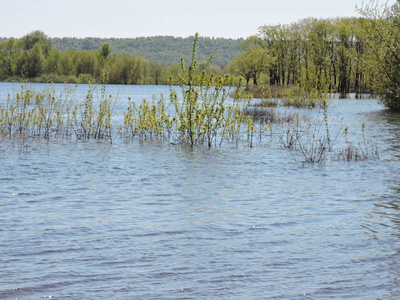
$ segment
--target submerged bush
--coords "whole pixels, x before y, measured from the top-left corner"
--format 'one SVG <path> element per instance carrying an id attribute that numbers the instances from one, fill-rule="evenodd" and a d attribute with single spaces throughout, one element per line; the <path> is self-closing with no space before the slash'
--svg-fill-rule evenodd
<path id="1" fill-rule="evenodd" d="M 230 104 L 228 101 L 231 87 L 235 84 L 230 76 L 223 76 L 207 75 L 205 71 L 198 71 L 198 65 L 195 59 L 198 35 L 195 35 L 191 63 L 186 67 L 182 58 L 181 65 L 181 72 L 179 78 L 181 94 L 171 85 L 169 99 L 161 98 L 150 103 L 145 98 L 138 107 L 134 103 L 130 103 L 125 114 L 123 132 L 125 138 L 131 138 L 135 136 L 148 137 L 160 137 L 171 142 L 181 142 L 193 146 L 197 144 L 204 144 L 210 147 L 223 139 L 237 137 L 243 120 L 243 113 L 237 91 Z M 236 82 L 238 92 L 240 82 Z"/>
<path id="2" fill-rule="evenodd" d="M 339 160 L 350 161 L 357 161 L 374 160 L 379 159 L 379 153 L 378 149 L 371 141 L 366 139 L 365 132 L 366 127 L 364 123 L 361 125 L 362 137 L 362 142 L 358 143 L 355 146 L 352 142 L 348 141 L 348 128 L 346 127 L 344 131 L 345 141 L 347 146 L 344 149 L 337 152 L 335 159 Z"/>
<path id="3" fill-rule="evenodd" d="M 93 93 L 95 88 L 90 87 L 84 102 L 77 105 L 71 95 L 73 90 L 67 88 L 59 95 L 57 95 L 53 85 L 49 85 L 44 91 L 40 92 L 22 87 L 20 92 L 14 97 L 9 96 L 7 100 L 4 104 L 0 104 L 0 136 L 4 139 L 13 139 L 35 137 L 39 137 L 48 140 L 52 137 L 57 138 L 70 138 L 73 134 L 75 139 L 107 139 L 111 141 L 111 132 L 112 128 L 111 121 L 113 102 L 111 98 L 107 98 L 103 95 L 96 108 L 93 103 Z"/>

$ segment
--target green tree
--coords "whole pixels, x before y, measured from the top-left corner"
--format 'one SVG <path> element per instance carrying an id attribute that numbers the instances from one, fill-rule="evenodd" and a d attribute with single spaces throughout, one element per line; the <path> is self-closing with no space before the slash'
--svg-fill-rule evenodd
<path id="1" fill-rule="evenodd" d="M 98 60 L 97 57 L 96 52 L 92 51 L 80 51 L 75 54 L 77 54 L 75 62 L 76 76 L 78 76 L 84 74 L 89 74 L 93 76 L 94 77 L 96 77 L 97 73 Z"/>
<path id="2" fill-rule="evenodd" d="M 369 36 L 367 42 L 370 55 L 370 61 L 369 65 L 374 73 L 373 89 L 376 94 L 380 96 L 384 105 L 393 110 L 400 110 L 400 0 L 391 6 L 386 5 L 380 6 L 374 1 L 370 1 L 368 5 L 362 7 L 358 11 L 369 21 L 364 24 L 365 34 Z"/>
<path id="3" fill-rule="evenodd" d="M 129 55 L 122 55 L 116 58 L 115 63 L 112 64 L 110 72 L 110 83 L 123 84 L 145 84 L 150 82 L 150 64 L 147 60 L 142 57 L 136 57 Z"/>
<path id="4" fill-rule="evenodd" d="M 67 75 L 67 76 L 71 75 L 75 75 L 76 73 L 74 61 L 74 59 L 76 52 L 72 50 L 67 50 L 69 51 L 62 51 L 60 54 L 60 60 L 59 65 L 60 71 L 60 75 Z"/>
<path id="5" fill-rule="evenodd" d="M 233 73 L 242 76 L 246 81 L 246 88 L 250 87 L 249 86 L 250 79 L 252 79 L 254 85 L 258 85 L 258 80 L 262 72 L 267 71 L 270 67 L 272 61 L 274 61 L 272 57 L 269 55 L 268 50 L 261 47 L 254 41 L 255 37 L 251 37 L 253 38 L 249 38 L 243 46 L 243 50 L 239 56 L 233 59 L 229 68 Z"/>
<path id="6" fill-rule="evenodd" d="M 49 54 L 45 62 L 44 72 L 47 74 L 55 74 L 60 75 L 61 71 L 61 65 L 60 67 L 61 61 L 61 51 L 54 49 L 52 49 Z"/>
<path id="7" fill-rule="evenodd" d="M 43 53 L 41 44 L 38 42 L 34 44 L 34 46 L 26 53 L 25 60 L 25 64 L 23 69 L 24 73 L 25 76 L 29 78 L 34 78 L 40 75 L 43 71 L 45 62 L 45 58 Z"/>
<path id="8" fill-rule="evenodd" d="M 42 32 L 43 31 L 36 30 L 24 36 L 22 39 L 25 51 L 28 51 L 32 49 L 36 43 L 40 44 L 42 49 L 42 53 L 46 56 L 47 56 L 52 48 L 52 39 Z"/>
<path id="9" fill-rule="evenodd" d="M 271 56 L 275 58 L 274 62 L 273 62 L 269 68 L 270 84 L 273 85 L 286 85 L 286 77 L 289 55 L 290 35 L 291 31 L 289 25 L 280 25 L 268 26 L 263 26 L 259 28 L 260 45 L 269 52 Z"/>
<path id="10" fill-rule="evenodd" d="M 100 50 L 100 54 L 103 59 L 106 60 L 109 56 L 111 52 L 111 48 L 109 43 L 104 43 L 101 49 Z"/>
<path id="11" fill-rule="evenodd" d="M 22 45 L 19 40 L 12 38 L 10 40 L 4 41 L 0 43 L 0 78 L 3 79 L 16 75 L 17 63 L 18 58 L 22 51 Z"/>
<path id="12" fill-rule="evenodd" d="M 162 77 L 163 73 L 163 70 L 166 68 L 162 65 L 157 63 L 152 62 L 151 64 L 150 62 L 150 70 L 151 76 L 155 85 L 157 85 L 161 84 Z"/>

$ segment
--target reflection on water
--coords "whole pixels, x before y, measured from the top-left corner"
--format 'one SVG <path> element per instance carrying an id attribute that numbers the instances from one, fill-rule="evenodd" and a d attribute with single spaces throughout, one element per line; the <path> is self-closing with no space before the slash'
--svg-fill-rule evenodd
<path id="1" fill-rule="evenodd" d="M 112 144 L 90 141 L 75 143 L 54 141 L 47 144 L 32 142 L 21 150 L 0 152 L 0 266 L 0 299 L 116 299 L 323 299 L 327 298 L 374 299 L 396 299 L 399 292 L 400 163 L 398 158 L 399 118 L 371 100 L 333 100 L 332 115 L 339 115 L 347 127 L 358 128 L 365 122 L 368 134 L 379 147 L 382 160 L 353 163 L 332 161 L 316 166 L 299 165 L 293 161 L 287 151 L 265 146 L 211 149 L 167 145 L 149 141 L 135 141 L 129 144 L 118 143 Z M 135 87 L 121 92 L 135 94 Z M 145 94 L 143 87 L 138 88 L 138 93 Z"/>

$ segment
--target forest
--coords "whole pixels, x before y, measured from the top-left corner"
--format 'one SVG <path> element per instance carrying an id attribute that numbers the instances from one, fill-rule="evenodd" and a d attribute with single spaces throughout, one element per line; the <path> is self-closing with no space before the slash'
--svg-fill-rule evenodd
<path id="1" fill-rule="evenodd" d="M 370 93 L 396 98 L 400 60 L 398 55 L 399 45 L 399 3 L 392 6 L 375 7 L 365 6 L 359 10 L 361 17 L 326 19 L 307 18 L 294 23 L 263 26 L 259 27 L 258 33 L 243 40 L 199 38 L 198 47 L 199 72 L 204 70 L 208 74 L 230 74 L 243 78 L 248 89 L 252 86 L 273 86 L 288 87 L 299 86 L 309 89 L 316 89 L 345 95 L 349 93 L 363 94 Z M 180 57 L 184 64 L 190 60 L 192 38 L 154 37 L 130 39 L 70 38 L 51 38 L 41 31 L 34 31 L 19 39 L 14 38 L 4 39 L 0 43 L 0 81 L 62 82 L 128 84 L 162 84 L 177 83 L 181 68 Z"/>
<path id="2" fill-rule="evenodd" d="M 52 38 L 53 48 L 64 51 L 67 50 L 92 50 L 96 51 L 101 48 L 103 44 L 107 43 L 111 46 L 112 53 L 123 53 L 146 58 L 149 61 L 165 65 L 170 65 L 179 62 L 182 56 L 185 60 L 189 62 L 192 52 L 193 37 L 188 37 L 184 38 L 169 36 L 156 36 L 154 37 L 122 38 L 110 38 L 106 39 L 102 38 Z M 214 56 L 213 64 L 220 66 L 222 68 L 226 67 L 237 54 L 239 46 L 243 41 L 243 39 L 231 39 L 219 38 L 199 37 L 198 42 L 198 59 L 202 61 L 207 61 L 210 55 Z"/>
<path id="3" fill-rule="evenodd" d="M 180 68 L 181 57 L 185 60 L 189 60 L 191 53 L 190 43 L 193 43 L 193 37 L 184 39 L 167 37 L 160 37 L 136 39 L 97 39 L 93 38 L 79 39 L 69 38 L 53 39 L 40 31 L 34 31 L 19 39 L 12 38 L 3 40 L 0 44 L 0 80 L 5 81 L 90 83 L 133 84 L 169 84 L 172 77 L 172 83 L 176 82 Z M 217 74 L 223 74 L 223 69 L 238 52 L 237 48 L 241 41 L 219 39 L 201 38 L 199 44 L 199 58 L 204 60 L 204 68 L 212 49 L 218 49 L 226 54 L 224 60 L 216 60 L 221 65 L 214 64 L 207 67 L 207 71 Z M 143 53 L 143 56 L 134 54 L 132 52 Z"/>

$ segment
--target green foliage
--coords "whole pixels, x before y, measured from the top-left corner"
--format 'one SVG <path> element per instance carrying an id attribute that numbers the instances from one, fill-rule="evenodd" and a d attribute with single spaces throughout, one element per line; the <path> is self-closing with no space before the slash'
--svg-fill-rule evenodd
<path id="1" fill-rule="evenodd" d="M 258 84 L 258 80 L 262 72 L 266 72 L 271 66 L 274 60 L 269 53 L 267 49 L 260 47 L 259 43 L 256 37 L 252 37 L 247 39 L 245 44 L 243 44 L 241 53 L 238 57 L 234 58 L 229 67 L 232 73 L 238 75 L 242 76 L 246 81 L 246 88 L 249 89 L 249 83 L 250 79 L 253 79 L 254 86 Z"/>
<path id="2" fill-rule="evenodd" d="M 111 118 L 114 105 L 114 101 L 111 96 L 106 98 L 105 90 L 105 86 L 103 86 L 100 100 L 97 107 L 95 107 L 94 98 L 94 91 L 96 87 L 90 86 L 83 103 L 75 106 L 72 112 L 71 125 L 76 134 L 79 139 L 105 139 L 112 142 L 112 129 Z"/>
<path id="3" fill-rule="evenodd" d="M 0 136 L 11 139 L 18 138 L 25 138 L 33 136 L 41 137 L 47 139 L 52 135 L 56 136 L 61 134 L 64 129 L 64 121 L 62 117 L 65 114 L 67 105 L 63 98 L 56 98 L 54 89 L 50 87 L 42 93 L 36 93 L 35 91 L 22 87 L 20 93 L 17 94 L 15 98 L 8 98 L 7 102 L 0 106 Z"/>
<path id="4" fill-rule="evenodd" d="M 33 78 L 39 76 L 42 72 L 44 68 L 45 64 L 45 56 L 44 56 L 41 44 L 38 42 L 33 45 L 33 46 L 27 53 L 25 57 L 25 61 L 24 66 L 22 73 L 23 72 L 24 77 Z"/>
<path id="5" fill-rule="evenodd" d="M 85 74 L 89 74 L 94 77 L 97 75 L 98 65 L 98 60 L 97 53 L 93 51 L 78 51 L 80 52 L 76 52 L 74 64 L 76 73 L 75 75 L 80 76 L 78 75 Z"/>
<path id="6" fill-rule="evenodd" d="M 171 65 L 180 60 L 180 56 L 184 56 L 185 61 L 189 61 L 191 57 L 191 49 L 193 37 L 184 38 L 168 36 L 158 36 L 154 37 L 122 38 L 112 38 L 108 39 L 100 38 L 86 38 L 82 39 L 76 38 L 53 38 L 53 48 L 64 51 L 71 49 L 76 50 L 98 50 L 107 42 L 115 53 L 125 53 L 134 56 L 140 56 L 145 58 L 150 61 L 164 65 Z M 214 63 L 222 68 L 229 64 L 233 57 L 237 56 L 239 44 L 244 40 L 240 39 L 228 39 L 220 38 L 198 37 L 198 57 L 199 61 L 207 61 L 212 53 L 215 57 Z"/>
<path id="7" fill-rule="evenodd" d="M 22 86 L 20 92 L 13 98 L 9 97 L 5 103 L 0 105 L 0 138 L 6 138 L 10 140 L 37 137 L 43 138 L 48 140 L 52 137 L 59 138 L 69 138 L 73 135 L 76 140 L 83 139 L 101 139 L 112 142 L 112 127 L 111 120 L 112 112 L 115 100 L 110 96 L 106 98 L 104 86 L 102 89 L 101 99 L 95 102 L 94 93 L 97 87 L 90 86 L 83 103 L 76 104 L 71 96 L 72 89 L 66 88 L 61 95 L 56 95 L 54 87 L 50 85 L 42 92 L 37 92 Z"/>
<path id="8" fill-rule="evenodd" d="M 364 6 L 360 10 L 361 14 L 367 19 L 364 25 L 365 34 L 368 34 L 367 42 L 369 50 L 369 65 L 373 73 L 373 89 L 376 94 L 380 96 L 384 105 L 393 110 L 400 110 L 400 20 L 400 3 L 398 0 L 393 6 L 384 5 L 380 7 L 376 1 L 370 1 L 369 5 Z"/>
<path id="9" fill-rule="evenodd" d="M 49 54 L 45 62 L 44 69 L 44 73 L 49 74 L 61 74 L 61 52 L 58 50 L 52 49 Z"/>
<path id="10" fill-rule="evenodd" d="M 236 97 L 230 105 L 226 103 L 230 94 L 230 87 L 234 84 L 231 77 L 223 76 L 207 75 L 204 69 L 199 71 L 199 65 L 196 59 L 198 36 L 195 35 L 191 60 L 189 65 L 184 65 L 184 59 L 181 60 L 181 72 L 179 76 L 179 84 L 181 91 L 181 97 L 172 85 L 168 102 L 163 97 L 157 101 L 153 100 L 152 104 L 145 99 L 137 108 L 133 102 L 129 106 L 125 114 L 123 130 L 124 136 L 129 139 L 135 136 L 148 137 L 158 137 L 169 141 L 185 143 L 191 145 L 204 144 L 211 147 L 226 138 L 236 139 L 240 133 L 243 119 L 243 112 L 241 112 L 241 104 Z"/>
<path id="11" fill-rule="evenodd" d="M 149 76 L 150 78 L 150 63 L 145 59 L 141 57 L 135 57 L 128 55 L 122 55 L 116 57 L 110 67 L 110 74 L 109 81 L 110 83 L 125 84 L 146 84 L 150 83 Z"/>
<path id="12" fill-rule="evenodd" d="M 290 151 L 296 161 L 304 163 L 320 163 L 325 161 L 329 153 L 335 155 L 335 160 L 356 161 L 380 158 L 377 149 L 365 136 L 365 124 L 362 125 L 363 142 L 356 146 L 348 141 L 348 127 L 343 132 L 347 147 L 334 153 L 333 148 L 338 141 L 339 134 L 332 136 L 331 122 L 328 118 L 328 105 L 321 106 L 322 114 L 313 118 L 301 116 L 299 112 L 287 114 L 278 113 L 275 109 L 260 107 L 250 109 L 247 101 L 241 101 L 236 88 L 235 99 L 229 99 L 230 89 L 225 86 L 231 79 L 227 77 L 206 76 L 204 72 L 197 72 L 197 62 L 192 60 L 189 66 L 183 66 L 181 77 L 181 94 L 171 86 L 171 93 L 168 100 L 162 96 L 149 101 L 145 99 L 141 103 L 130 102 L 124 113 L 123 123 L 119 125 L 113 117 L 115 98 L 106 95 L 106 86 L 91 85 L 82 101 L 78 101 L 73 97 L 74 89 L 68 85 L 58 96 L 52 84 L 40 93 L 22 86 L 20 92 L 0 104 L 0 143 L 38 139 L 62 139 L 75 141 L 82 140 L 103 140 L 112 143 L 117 135 L 129 141 L 138 137 L 166 141 L 172 144 L 203 145 L 208 147 L 219 146 L 224 142 L 236 143 L 247 138 L 247 145 L 252 148 L 256 141 L 269 137 L 269 142 L 275 140 L 286 149 Z"/>
<path id="13" fill-rule="evenodd" d="M 111 48 L 109 43 L 104 43 L 100 50 L 100 54 L 103 59 L 107 59 L 109 56 L 111 52 Z"/>
<path id="14" fill-rule="evenodd" d="M 22 41 L 24 46 L 24 50 L 27 51 L 31 50 L 35 45 L 36 43 L 40 44 L 44 55 L 47 56 L 49 53 L 52 47 L 52 40 L 46 35 L 42 32 L 38 30 L 37 30 L 25 35 L 22 39 Z"/>
<path id="15" fill-rule="evenodd" d="M 363 93 L 370 92 L 372 87 L 370 83 L 371 73 L 368 64 L 367 45 L 366 41 L 368 34 L 363 31 L 364 19 L 358 18 L 317 19 L 308 18 L 289 25 L 261 26 L 257 36 L 249 38 L 243 45 L 243 53 L 232 61 L 232 69 L 242 76 L 248 81 L 253 77 L 253 82 L 258 83 L 257 77 L 251 75 L 252 66 L 259 62 L 259 76 L 263 75 L 265 82 L 272 86 L 299 86 L 308 93 L 316 89 L 332 92 L 337 92 L 344 95 L 350 92 Z M 255 52 L 252 56 L 248 49 L 263 49 L 268 56 L 262 64 L 262 54 Z"/>
<path id="16" fill-rule="evenodd" d="M 4 41 L 0 43 L 0 79 L 4 79 L 15 76 L 17 73 L 17 61 L 21 54 L 23 49 L 21 41 L 11 38 L 10 40 Z"/>
<path id="17" fill-rule="evenodd" d="M 60 50 L 51 48 L 52 42 L 45 34 L 39 31 L 35 31 L 25 36 L 21 39 L 10 39 L 0 43 L 0 80 L 41 82 L 49 82 L 54 78 L 54 82 L 64 82 L 128 84 L 165 84 L 172 83 L 177 84 L 179 80 L 178 75 L 180 67 L 151 61 L 141 56 L 135 56 L 126 52 L 111 53 L 111 44 L 116 41 L 105 42 L 94 51 L 94 46 L 98 46 L 99 40 L 90 38 L 82 40 L 82 47 L 75 47 L 85 50 Z M 182 52 L 176 52 L 177 48 L 184 53 L 187 46 L 172 48 L 180 43 L 187 44 L 187 39 L 151 39 L 151 49 L 144 47 L 146 55 L 157 50 L 160 42 L 162 46 L 174 51 L 174 55 L 180 55 Z M 223 74 L 222 67 L 215 65 L 210 65 L 205 61 L 199 63 L 199 68 L 209 74 L 213 73 L 219 75 Z M 209 42 L 200 38 L 203 52 L 209 52 L 211 47 L 218 45 L 217 41 Z M 68 45 L 68 41 L 76 39 L 61 39 Z M 142 41 L 139 45 L 149 45 Z"/>

